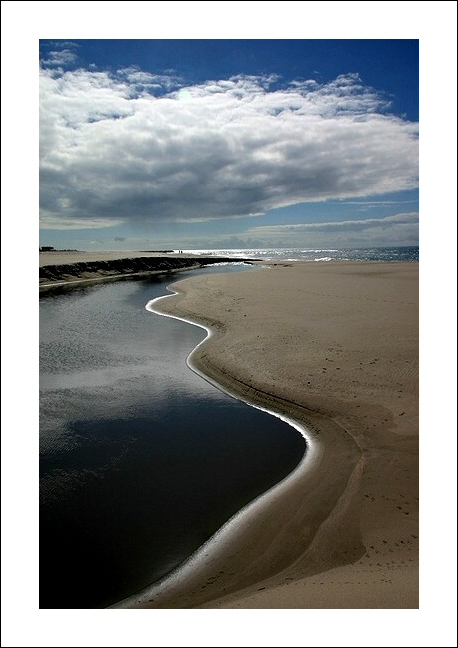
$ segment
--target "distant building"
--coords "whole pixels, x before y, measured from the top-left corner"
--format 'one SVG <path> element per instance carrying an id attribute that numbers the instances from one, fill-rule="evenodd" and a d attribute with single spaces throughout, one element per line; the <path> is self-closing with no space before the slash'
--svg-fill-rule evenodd
<path id="1" fill-rule="evenodd" d="M 41 252 L 54 251 L 54 247 L 50 246 L 43 246 L 39 248 Z"/>

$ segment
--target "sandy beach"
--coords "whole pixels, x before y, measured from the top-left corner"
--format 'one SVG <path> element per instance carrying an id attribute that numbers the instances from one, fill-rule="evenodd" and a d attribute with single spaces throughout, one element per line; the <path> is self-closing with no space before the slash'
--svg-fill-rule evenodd
<path id="1" fill-rule="evenodd" d="M 299 263 L 274 264 L 254 272 L 189 278 L 172 284 L 177 294 L 156 302 L 154 309 L 207 326 L 213 334 L 192 353 L 191 363 L 198 371 L 239 397 L 288 417 L 305 427 L 309 448 L 306 459 L 290 477 L 248 507 L 227 525 L 178 574 L 115 607 L 136 608 L 418 608 L 418 263 Z"/>

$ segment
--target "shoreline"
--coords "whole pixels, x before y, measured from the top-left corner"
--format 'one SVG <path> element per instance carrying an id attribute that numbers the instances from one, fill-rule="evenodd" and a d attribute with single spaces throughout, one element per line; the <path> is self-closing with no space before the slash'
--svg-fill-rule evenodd
<path id="1" fill-rule="evenodd" d="M 297 422 L 310 432 L 313 450 L 319 449 L 319 459 L 298 472 L 298 468 L 285 480 L 237 514 L 176 574 L 113 607 L 127 608 L 418 608 L 418 423 L 418 393 L 415 388 L 418 365 L 418 323 L 412 313 L 412 303 L 403 301 L 405 296 L 418 303 L 418 264 L 405 264 L 336 262 L 326 267 L 297 262 L 263 269 L 263 273 L 243 273 L 244 279 L 224 275 L 184 280 L 172 285 L 176 294 L 156 300 L 154 310 L 198 325 L 212 332 L 191 354 L 187 363 L 206 379 L 240 399 Z M 329 365 L 321 369 L 321 378 L 314 389 L 305 387 L 303 379 L 304 361 L 316 360 L 308 345 L 324 340 L 308 340 L 304 346 L 303 306 L 313 304 L 315 321 L 314 338 L 322 334 L 324 316 L 334 315 L 328 323 L 334 336 L 345 330 L 350 346 L 350 375 L 356 376 L 355 354 L 369 365 L 385 359 L 380 388 L 373 393 L 363 381 L 353 388 L 355 405 L 335 387 L 346 385 L 344 357 L 335 368 L 332 395 L 323 396 Z M 390 365 L 403 345 L 390 344 L 393 326 L 410 337 L 407 361 L 413 366 L 408 384 L 408 400 L 413 418 L 394 419 L 392 390 L 402 382 L 388 388 Z M 295 343 L 301 345 L 302 360 L 295 363 L 287 381 L 281 370 L 286 355 L 273 348 L 280 338 L 288 336 L 288 328 Z M 361 352 L 353 331 L 355 310 L 352 300 L 358 300 L 358 316 L 385 336 L 384 344 L 368 335 Z M 253 344 L 261 323 L 264 339 L 258 346 L 265 356 L 254 362 Z M 388 327 L 373 313 L 373 301 L 380 316 L 387 317 L 394 305 L 401 310 Z M 344 346 L 327 348 L 326 363 L 346 354 Z M 302 289 L 306 279 L 325 292 Z M 382 288 L 386 299 L 373 298 L 373 287 Z M 290 293 L 303 295 L 299 306 L 289 299 Z M 366 358 L 383 349 L 388 358 Z M 287 350 L 286 361 L 294 361 L 294 351 Z M 326 364 L 318 347 L 318 364 Z M 261 296 L 268 289 L 269 303 Z M 392 463 L 400 463 L 394 476 Z M 395 483 L 404 477 L 400 490 Z"/>
<path id="2" fill-rule="evenodd" d="M 197 354 L 200 347 L 210 341 L 215 334 L 213 330 L 204 324 L 161 311 L 156 305 L 171 296 L 179 294 L 173 291 L 173 285 L 167 288 L 174 294 L 162 296 L 150 301 L 146 306 L 146 310 L 164 316 L 180 320 L 206 330 L 206 336 L 190 353 L 186 359 L 187 366 L 205 380 L 234 399 L 242 401 L 255 408 L 277 417 L 286 422 L 300 433 L 304 440 L 304 455 L 292 472 L 276 484 L 240 509 L 202 545 L 180 565 L 159 581 L 109 607 L 114 609 L 137 608 L 149 608 L 151 602 L 159 603 L 158 607 L 163 607 L 164 600 L 168 601 L 175 591 L 180 595 L 182 588 L 187 589 L 192 581 L 205 579 L 218 580 L 210 576 L 214 569 L 214 563 L 219 564 L 222 554 L 233 551 L 235 538 L 241 535 L 243 543 L 245 539 L 244 535 L 254 519 L 258 519 L 268 512 L 273 502 L 278 501 L 298 482 L 307 477 L 309 472 L 315 464 L 319 464 L 323 451 L 322 443 L 305 426 L 286 414 L 260 403 L 260 399 L 252 399 L 240 396 L 240 390 L 232 388 L 228 382 L 225 386 L 199 369 L 198 363 L 193 362 L 193 355 Z"/>
<path id="3" fill-rule="evenodd" d="M 206 330 L 208 336 L 194 348 L 186 360 L 188 366 L 205 380 L 232 397 L 280 418 L 299 431 L 305 440 L 306 446 L 304 456 L 294 470 L 285 478 L 237 512 L 205 543 L 181 565 L 163 579 L 110 607 L 114 609 L 137 608 L 141 609 L 158 608 L 213 607 L 205 604 L 213 601 L 217 592 L 221 594 L 238 593 L 246 588 L 246 580 L 251 581 L 253 586 L 268 583 L 273 559 L 270 555 L 267 571 L 258 553 L 269 530 L 273 530 L 280 519 L 287 525 L 289 514 L 282 511 L 284 498 L 292 499 L 297 505 L 302 500 L 304 489 L 312 492 L 321 474 L 319 469 L 323 461 L 327 463 L 340 451 L 350 452 L 348 441 L 343 439 L 328 457 L 322 458 L 326 451 L 326 441 L 320 438 L 321 431 L 312 415 L 307 416 L 301 408 L 286 399 L 273 399 L 269 394 L 254 390 L 241 381 L 204 363 L 199 363 L 199 350 L 214 338 L 220 338 L 220 331 L 195 320 L 178 316 L 160 308 L 159 303 L 165 307 L 170 297 L 181 297 L 183 293 L 175 291 L 176 282 L 168 287 L 174 293 L 155 299 L 147 305 L 147 309 L 167 317 L 176 318 Z M 341 476 L 333 486 L 335 502 L 346 488 L 356 465 L 348 475 Z M 277 577 L 289 567 L 290 556 L 285 556 L 285 545 L 276 557 Z M 326 507 L 319 519 L 309 532 L 310 540 L 325 517 Z M 246 542 L 252 542 L 253 546 L 247 561 Z M 238 574 L 243 574 L 242 589 L 238 578 Z M 204 591 L 210 584 L 212 591 L 207 595 Z M 254 534 L 252 527 L 254 522 L 257 526 Z M 286 547 L 292 542 L 285 538 Z M 269 544 L 273 539 L 267 535 Z"/>

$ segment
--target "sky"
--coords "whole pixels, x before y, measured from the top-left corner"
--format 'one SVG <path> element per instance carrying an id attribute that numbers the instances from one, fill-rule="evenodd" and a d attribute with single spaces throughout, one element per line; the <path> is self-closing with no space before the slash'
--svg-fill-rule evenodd
<path id="1" fill-rule="evenodd" d="M 176 39 L 39 39 L 40 244 L 62 249 L 113 250 L 208 249 L 290 247 L 315 248 L 395 246 L 419 245 L 419 39 Z"/>

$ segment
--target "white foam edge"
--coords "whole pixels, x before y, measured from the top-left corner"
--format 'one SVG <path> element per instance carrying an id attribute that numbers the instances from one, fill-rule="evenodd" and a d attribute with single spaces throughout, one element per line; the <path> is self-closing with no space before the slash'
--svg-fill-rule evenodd
<path id="1" fill-rule="evenodd" d="M 259 410 L 266 412 L 282 420 L 297 430 L 303 437 L 306 443 L 306 451 L 296 467 L 287 476 L 244 506 L 231 517 L 206 541 L 192 554 L 160 580 L 154 583 L 111 606 L 111 608 L 129 608 L 144 604 L 152 598 L 184 585 L 190 576 L 207 567 L 218 558 L 224 548 L 230 546 L 237 534 L 243 533 L 243 529 L 249 527 L 255 515 L 269 507 L 272 501 L 282 497 L 293 483 L 319 464 L 323 453 L 322 445 L 311 431 L 288 416 L 246 400 L 233 391 L 229 390 L 199 370 L 192 362 L 192 357 L 201 345 L 214 334 L 210 328 L 198 322 L 157 310 L 154 305 L 173 295 L 164 295 L 150 301 L 145 305 L 146 310 L 165 317 L 169 317 L 204 329 L 208 335 L 191 351 L 186 360 L 187 366 L 193 371 L 216 388 L 233 398 Z M 174 295 L 179 293 L 169 286 L 166 288 Z"/>

